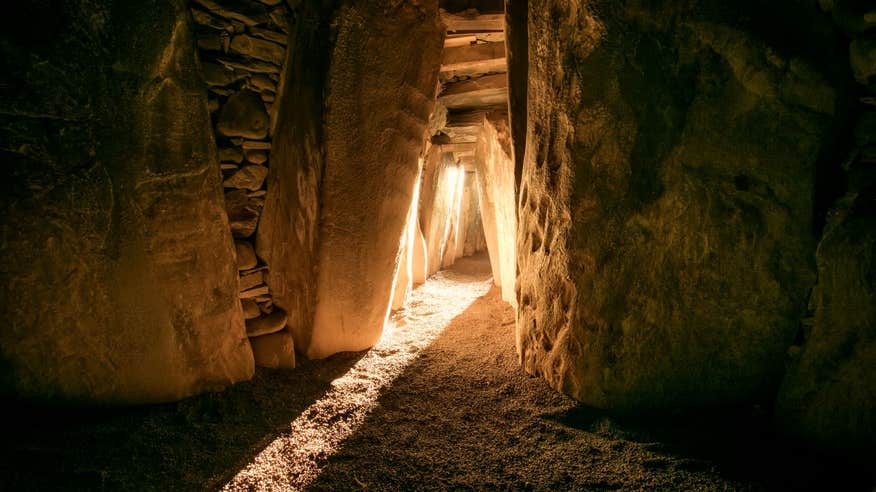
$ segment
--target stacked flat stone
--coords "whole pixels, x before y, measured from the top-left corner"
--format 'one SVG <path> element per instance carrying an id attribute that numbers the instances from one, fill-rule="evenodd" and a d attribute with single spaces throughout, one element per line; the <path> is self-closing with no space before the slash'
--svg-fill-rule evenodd
<path id="1" fill-rule="evenodd" d="M 286 326 L 287 314 L 274 306 L 270 290 L 265 281 L 268 266 L 256 256 L 253 243 L 265 200 L 275 103 L 285 58 L 291 11 L 282 0 L 193 0 L 191 6 L 196 29 L 204 79 L 206 83 L 225 190 L 225 205 L 236 247 L 239 273 L 240 298 L 246 321 L 247 331 L 257 365 L 274 368 L 291 368 L 295 366 L 294 342 Z"/>

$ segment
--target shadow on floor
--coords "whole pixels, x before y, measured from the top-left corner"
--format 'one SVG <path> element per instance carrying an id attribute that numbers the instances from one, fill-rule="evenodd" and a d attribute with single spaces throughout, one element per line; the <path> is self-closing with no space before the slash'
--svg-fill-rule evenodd
<path id="1" fill-rule="evenodd" d="M 225 483 L 295 419 L 309 405 L 324 395 L 332 381 L 346 372 L 363 356 L 365 352 L 341 354 L 322 361 L 303 361 L 294 372 L 258 369 L 254 380 L 236 385 L 221 393 L 200 395 L 177 403 L 118 409 L 82 409 L 32 406 L 10 401 L 1 402 L 4 414 L 0 440 L 0 490 L 215 490 Z"/>
<path id="2" fill-rule="evenodd" d="M 652 451 L 679 459 L 690 468 L 713 466 L 724 478 L 768 490 L 872 490 L 876 476 L 868 474 L 865 462 L 856 462 L 812 448 L 803 443 L 794 441 L 778 434 L 768 413 L 756 405 L 722 408 L 707 408 L 674 415 L 648 416 L 633 416 L 619 415 L 578 404 L 568 410 L 543 416 L 564 426 L 586 432 L 608 434 L 624 440 L 640 443 Z M 665 464 L 660 459 L 648 464 L 654 468 Z"/>
<path id="3" fill-rule="evenodd" d="M 553 391 L 540 379 L 525 375 L 518 365 L 513 336 L 513 311 L 502 302 L 497 288 L 476 301 L 445 330 L 381 396 L 376 407 L 365 422 L 323 468 L 312 490 L 455 490 L 459 489 L 548 490 L 871 490 L 873 477 L 866 470 L 798 447 L 777 437 L 770 428 L 768 416 L 749 409 L 726 409 L 670 418 L 642 419 L 615 416 L 579 404 Z"/>
<path id="4" fill-rule="evenodd" d="M 522 373 L 514 348 L 514 314 L 495 287 L 452 320 L 446 329 L 380 395 L 373 411 L 336 453 L 326 458 L 312 490 L 497 490 L 870 490 L 874 481 L 868 470 L 807 450 L 776 437 L 769 424 L 769 415 L 748 408 L 713 410 L 671 418 L 638 419 L 618 416 L 583 406 L 550 389 L 543 380 Z M 203 395 L 174 404 L 102 411 L 23 407 L 2 401 L 5 413 L 0 434 L 0 489 L 177 490 L 216 490 L 228 481 L 311 404 L 323 396 L 334 380 L 346 372 L 365 354 L 342 354 L 320 362 L 305 362 L 294 372 L 259 371 L 252 382 L 240 384 L 220 394 Z"/>

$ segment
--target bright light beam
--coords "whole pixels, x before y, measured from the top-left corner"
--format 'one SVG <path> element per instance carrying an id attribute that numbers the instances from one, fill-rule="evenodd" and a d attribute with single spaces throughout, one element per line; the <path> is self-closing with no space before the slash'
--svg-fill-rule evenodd
<path id="1" fill-rule="evenodd" d="M 302 490 L 318 478 L 322 466 L 363 423 L 370 412 L 376 405 L 382 390 L 394 381 L 415 358 L 441 334 L 453 318 L 465 311 L 474 301 L 489 291 L 493 280 L 466 276 L 459 273 L 442 271 L 411 292 L 408 304 L 388 321 L 382 339 L 344 375 L 333 381 L 328 392 L 291 423 L 289 431 L 276 438 L 224 487 L 224 491 L 258 490 Z"/>

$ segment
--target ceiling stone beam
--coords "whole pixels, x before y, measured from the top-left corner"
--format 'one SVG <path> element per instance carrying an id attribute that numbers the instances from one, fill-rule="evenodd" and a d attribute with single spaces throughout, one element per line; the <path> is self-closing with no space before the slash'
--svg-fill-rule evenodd
<path id="1" fill-rule="evenodd" d="M 489 13 L 481 14 L 474 10 L 460 13 L 449 13 L 442 10 L 441 17 L 449 32 L 468 31 L 504 31 L 505 23 L 505 15 L 502 13 Z"/>
<path id="2" fill-rule="evenodd" d="M 497 43 L 487 43 L 445 48 L 442 57 L 442 65 L 450 65 L 471 62 L 482 62 L 491 60 L 502 59 L 506 57 L 505 42 L 499 42 Z"/>
<path id="3" fill-rule="evenodd" d="M 475 151 L 475 143 L 451 143 L 449 144 L 441 144 L 438 150 L 442 153 L 466 153 Z"/>
<path id="4" fill-rule="evenodd" d="M 444 47 L 446 48 L 464 46 L 480 43 L 492 43 L 505 42 L 505 33 L 498 31 L 493 31 L 489 32 L 473 32 L 461 34 L 449 34 L 445 39 Z"/>
<path id="5" fill-rule="evenodd" d="M 504 42 L 499 43 L 486 43 L 447 48 L 444 51 L 440 73 L 443 82 L 460 76 L 475 77 L 493 73 L 507 73 L 507 61 Z"/>
<path id="6" fill-rule="evenodd" d="M 438 99 L 443 105 L 449 109 L 474 108 L 484 108 L 506 104 L 508 99 L 508 83 L 506 74 L 496 74 L 465 81 L 447 84 L 443 92 Z"/>

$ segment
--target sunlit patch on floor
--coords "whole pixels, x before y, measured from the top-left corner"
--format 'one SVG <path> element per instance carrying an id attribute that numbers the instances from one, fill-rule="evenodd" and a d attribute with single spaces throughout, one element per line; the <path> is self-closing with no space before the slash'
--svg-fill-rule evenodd
<path id="1" fill-rule="evenodd" d="M 330 390 L 292 422 L 289 430 L 275 439 L 226 485 L 222 490 L 292 490 L 304 488 L 318 477 L 322 466 L 359 427 L 376 404 L 382 390 L 394 381 L 414 359 L 442 333 L 451 320 L 466 310 L 475 300 L 488 292 L 492 283 L 489 274 L 471 275 L 453 271 L 444 271 L 436 274 L 423 285 L 412 291 L 407 305 L 392 316 L 379 343 L 360 360 L 344 375 L 333 381 Z"/>

